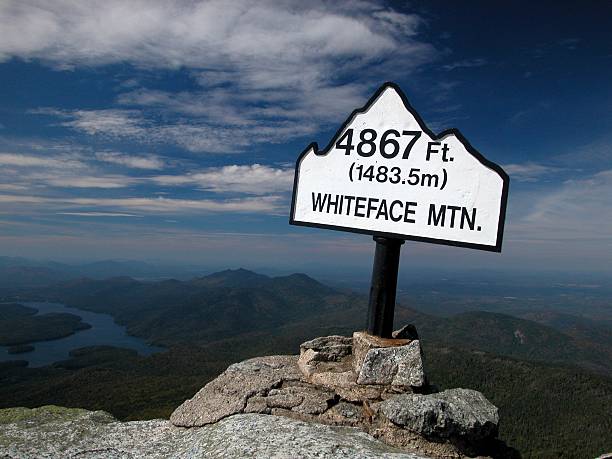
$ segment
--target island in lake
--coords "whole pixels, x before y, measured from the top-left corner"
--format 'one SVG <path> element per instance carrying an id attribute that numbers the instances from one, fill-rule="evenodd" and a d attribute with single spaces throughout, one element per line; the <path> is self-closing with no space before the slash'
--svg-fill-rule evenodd
<path id="1" fill-rule="evenodd" d="M 27 344 L 21 344 L 19 345 L 9 346 L 7 350 L 8 354 L 19 354 L 26 353 L 34 351 L 35 347 L 31 345 Z"/>
<path id="2" fill-rule="evenodd" d="M 83 322 L 80 316 L 74 314 L 53 312 L 42 314 L 37 314 L 38 310 L 35 308 L 16 303 L 1 304 L 0 311 L 0 346 L 17 346 L 36 342 L 56 339 L 68 336 L 78 331 L 91 328 L 90 324 Z M 17 347 L 16 352 L 9 350 L 10 353 L 28 352 L 34 350 Z"/>

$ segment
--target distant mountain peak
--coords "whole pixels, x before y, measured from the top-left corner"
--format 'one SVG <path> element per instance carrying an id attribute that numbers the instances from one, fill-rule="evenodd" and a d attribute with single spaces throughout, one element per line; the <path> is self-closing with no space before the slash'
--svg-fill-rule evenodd
<path id="1" fill-rule="evenodd" d="M 299 289 L 303 291 L 305 289 L 311 290 L 313 289 L 319 292 L 326 291 L 332 292 L 334 290 L 323 284 L 304 273 L 295 273 L 283 276 L 270 277 L 244 268 L 238 268 L 236 269 L 228 269 L 210 274 L 199 278 L 193 279 L 191 282 L 196 285 L 207 287 L 225 287 L 238 288 L 267 287 L 275 289 Z"/>
<path id="2" fill-rule="evenodd" d="M 263 275 L 247 269 L 241 267 L 236 269 L 228 269 L 213 273 L 203 277 L 206 278 L 227 277 L 231 276 L 232 277 L 252 277 L 254 276 L 262 278 L 267 278 L 267 276 Z"/>
<path id="3" fill-rule="evenodd" d="M 334 289 L 303 273 L 295 273 L 285 276 L 274 277 L 272 280 L 276 285 L 287 288 L 296 288 L 305 289 L 322 292 L 332 293 Z"/>
<path id="4" fill-rule="evenodd" d="M 304 273 L 294 273 L 289 275 L 277 277 L 276 279 L 282 279 L 298 281 L 309 282 L 320 284 L 320 282 L 315 279 Z"/>
<path id="5" fill-rule="evenodd" d="M 210 274 L 209 275 L 194 279 L 192 282 L 200 285 L 234 287 L 240 287 L 251 286 L 255 284 L 259 284 L 270 280 L 270 278 L 264 275 L 242 268 L 236 269 L 228 269 Z"/>

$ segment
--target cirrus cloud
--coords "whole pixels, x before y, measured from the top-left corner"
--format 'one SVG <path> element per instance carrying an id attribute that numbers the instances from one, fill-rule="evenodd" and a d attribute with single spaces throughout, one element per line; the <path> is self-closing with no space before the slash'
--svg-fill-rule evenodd
<path id="1" fill-rule="evenodd" d="M 560 171 L 558 167 L 549 166 L 531 162 L 525 163 L 516 163 L 503 165 L 503 169 L 514 179 L 523 182 L 533 182 L 538 180 L 542 177 Z"/>
<path id="2" fill-rule="evenodd" d="M 373 2 L 347 1 L 334 3 L 315 1 L 306 6 L 298 2 L 202 1 L 184 1 L 136 0 L 128 2 L 113 0 L 102 2 L 67 0 L 48 2 L 39 0 L 9 1 L 0 4 L 0 27 L 3 31 L 3 39 L 0 43 L 0 59 L 6 60 L 12 57 L 41 60 L 57 66 L 98 65 L 127 62 L 145 67 L 170 68 L 186 67 L 204 69 L 218 66 L 246 70 L 250 67 L 267 68 L 273 73 L 288 63 L 310 64 L 331 57 L 371 59 L 399 48 L 399 38 L 413 37 L 420 22 L 419 16 L 396 13 Z M 254 83 L 267 84 L 259 72 L 250 72 L 247 77 Z M 419 49 L 422 43 L 402 43 L 404 48 Z"/>
<path id="3" fill-rule="evenodd" d="M 36 205 L 50 211 L 55 208 L 56 212 L 96 212 L 112 210 L 116 213 L 124 211 L 133 211 L 144 212 L 152 214 L 234 213 L 263 213 L 267 214 L 281 212 L 284 198 L 276 195 L 228 199 L 183 199 L 159 197 L 154 198 L 146 197 L 90 198 L 58 197 L 51 197 L 32 195 L 18 195 L 0 194 L 0 206 L 16 209 L 26 205 Z"/>
<path id="4" fill-rule="evenodd" d="M 293 169 L 283 169 L 257 164 L 250 165 L 233 165 L 209 169 L 184 175 L 164 175 L 152 177 L 151 180 L 160 185 L 171 186 L 194 185 L 202 189 L 223 193 L 243 193 L 259 195 L 274 192 L 285 192 L 290 190 L 294 174 Z"/>
<path id="5" fill-rule="evenodd" d="M 316 132 L 325 122 L 336 122 L 361 103 L 375 82 L 408 74 L 438 56 L 435 47 L 417 38 L 424 21 L 417 15 L 396 11 L 374 0 L 366 1 L 348 0 L 337 2 L 314 1 L 309 3 L 241 0 L 226 2 L 217 0 L 168 2 L 153 0 L 91 2 L 72 0 L 54 2 L 9 0 L 0 4 L 0 62 L 13 57 L 41 62 L 58 69 L 128 63 L 146 73 L 161 69 L 186 73 L 195 84 L 195 88 L 179 91 L 135 87 L 132 78 L 116 100 L 120 108 L 56 110 L 44 109 L 39 112 L 65 119 L 61 125 L 92 135 L 133 140 L 142 143 L 171 143 L 193 152 L 228 153 L 245 151 L 252 145 L 283 142 Z"/>
<path id="6" fill-rule="evenodd" d="M 163 169 L 165 164 L 163 160 L 155 155 L 141 156 L 130 155 L 117 152 L 108 152 L 98 152 L 94 155 L 98 161 L 125 166 L 137 169 Z"/>

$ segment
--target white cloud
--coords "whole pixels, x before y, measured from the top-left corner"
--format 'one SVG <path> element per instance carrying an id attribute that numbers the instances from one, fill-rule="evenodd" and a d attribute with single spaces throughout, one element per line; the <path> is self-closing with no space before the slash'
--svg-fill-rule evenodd
<path id="1" fill-rule="evenodd" d="M 276 110 L 274 118 L 270 116 L 272 109 L 231 108 L 233 101 L 219 102 L 220 106 L 208 105 L 212 119 L 198 118 L 190 120 L 181 119 L 177 121 L 159 125 L 153 120 L 146 119 L 135 110 L 84 110 L 64 111 L 45 109 L 38 109 L 37 113 L 53 114 L 67 120 L 60 124 L 93 135 L 98 135 L 114 139 L 129 139 L 144 143 L 176 144 L 190 151 L 213 153 L 232 153 L 241 152 L 251 145 L 264 142 L 273 143 L 285 142 L 289 139 L 316 132 L 318 125 L 314 120 L 303 122 L 288 120 L 298 115 L 278 117 L 289 113 Z M 235 111 L 235 116 L 231 118 L 230 110 Z M 302 111 L 301 116 L 307 115 L 308 111 Z M 220 110 L 215 117 L 215 109 Z M 196 102 L 192 102 L 194 111 Z"/>
<path id="2" fill-rule="evenodd" d="M 137 169 L 163 169 L 165 164 L 163 160 L 155 155 L 141 156 L 130 155 L 117 152 L 96 152 L 96 159 L 103 162 L 115 164 Z"/>
<path id="3" fill-rule="evenodd" d="M 566 152 L 554 158 L 567 167 L 595 169 L 599 170 L 612 167 L 612 143 L 608 135 L 602 138 L 596 139 L 586 144 L 568 147 Z"/>
<path id="4" fill-rule="evenodd" d="M 38 177 L 33 176 L 34 179 L 42 179 L 46 183 L 52 186 L 66 188 L 99 188 L 108 189 L 123 188 L 135 183 L 137 179 L 125 176 L 118 175 L 108 176 L 103 175 L 95 176 L 88 176 L 70 175 L 66 176 L 56 175 L 42 175 Z"/>
<path id="5" fill-rule="evenodd" d="M 476 58 L 472 59 L 466 59 L 458 61 L 443 65 L 442 69 L 446 71 L 450 71 L 454 70 L 458 68 L 467 68 L 480 67 L 486 65 L 487 61 L 482 58 Z"/>
<path id="6" fill-rule="evenodd" d="M 17 191 L 39 187 L 48 186 L 64 188 L 123 188 L 137 183 L 140 179 L 124 175 L 108 174 L 98 168 L 94 167 L 83 152 L 73 153 L 57 152 L 50 148 L 51 154 L 47 152 L 43 155 L 37 155 L 18 153 L 0 153 L 0 176 L 0 180 L 6 183 L 0 187 L 6 191 Z M 130 158 L 122 154 L 119 159 Z"/>
<path id="7" fill-rule="evenodd" d="M 154 198 L 139 198 L 135 197 L 102 199 L 76 198 L 71 199 L 67 202 L 84 206 L 109 207 L 150 212 L 170 213 L 171 214 L 207 212 L 238 213 L 269 213 L 278 211 L 283 198 L 271 195 L 262 197 L 219 200 L 205 199 L 178 199 L 158 197 Z"/>
<path id="8" fill-rule="evenodd" d="M 58 168 L 64 169 L 68 168 L 72 169 L 85 167 L 84 164 L 73 156 L 69 156 L 47 157 L 16 153 L 0 153 L 0 165 L 4 166 L 25 167 Z"/>
<path id="9" fill-rule="evenodd" d="M 151 171 L 164 168 L 165 161 L 154 155 L 132 155 L 116 151 L 88 152 L 80 152 L 76 154 L 67 154 L 61 151 L 45 156 L 17 153 L 0 153 L 0 178 L 0 190 L 16 192 L 41 187 L 70 188 L 115 189 L 137 186 L 176 186 L 196 188 L 217 193 L 242 193 L 258 195 L 290 191 L 293 178 L 293 165 L 278 167 L 258 164 L 242 165 L 230 165 L 162 175 L 142 175 L 141 171 L 137 175 L 113 173 L 102 167 L 106 164 L 114 164 L 134 169 Z"/>
<path id="10" fill-rule="evenodd" d="M 577 49 L 582 40 L 579 38 L 568 38 L 559 41 L 558 44 L 563 47 L 567 48 L 569 50 L 573 51 Z"/>
<path id="11" fill-rule="evenodd" d="M 257 164 L 243 166 L 233 165 L 208 169 L 198 172 L 182 175 L 167 175 L 157 176 L 150 178 L 159 185 L 171 186 L 182 185 L 196 186 L 203 189 L 223 193 L 245 193 L 259 195 L 275 192 L 281 192 L 290 191 L 293 180 L 293 169 L 283 169 Z"/>
<path id="12" fill-rule="evenodd" d="M 23 204 L 39 205 L 38 210 L 48 210 L 52 208 L 57 212 L 59 208 L 66 212 L 70 208 L 79 207 L 78 212 L 92 212 L 84 207 L 95 208 L 95 212 L 112 210 L 116 212 L 127 211 L 136 211 L 150 213 L 176 214 L 223 213 L 264 213 L 268 214 L 282 212 L 286 207 L 283 197 L 275 195 L 230 199 L 179 199 L 159 197 L 155 198 L 139 197 L 100 198 L 54 197 L 0 194 L 0 204 L 11 206 L 19 205 L 21 209 Z"/>
<path id="13" fill-rule="evenodd" d="M 241 63 L 245 68 L 256 65 L 262 69 L 270 64 L 291 62 L 305 65 L 330 56 L 373 58 L 397 48 L 399 36 L 413 36 L 419 21 L 418 17 L 394 12 L 371 2 L 311 2 L 306 7 L 297 2 L 202 1 L 198 2 L 184 1 L 169 2 L 148 0 L 91 2 L 75 0 L 52 1 L 2 1 L 0 9 L 0 29 L 4 31 L 0 47 L 0 58 L 20 57 L 26 59 L 40 59 L 60 66 L 99 65 L 121 62 L 129 62 L 146 67 L 177 68 L 181 66 L 206 69 L 216 66 L 210 63 Z M 409 47 L 418 47 L 418 43 L 403 43 Z"/>
<path id="14" fill-rule="evenodd" d="M 438 54 L 432 46 L 416 38 L 422 22 L 418 16 L 396 12 L 374 1 L 309 2 L 307 6 L 298 2 L 250 1 L 132 1 L 111 0 L 93 4 L 81 1 L 34 2 L 9 1 L 0 6 L 0 30 L 4 31 L 0 45 L 0 60 L 12 58 L 37 59 L 54 67 L 94 66 L 126 62 L 144 69 L 183 69 L 190 73 L 202 89 L 186 92 L 168 92 L 140 89 L 119 96 L 119 103 L 132 109 L 78 110 L 67 112 L 46 110 L 47 114 L 69 118 L 63 124 L 89 134 L 128 138 L 141 142 L 170 142 L 192 151 L 229 153 L 243 151 L 253 144 L 285 141 L 316 132 L 324 122 L 338 122 L 362 103 L 372 88 L 371 82 L 406 75 Z M 159 111 L 181 115 L 180 119 L 158 115 Z"/>
<path id="15" fill-rule="evenodd" d="M 0 194 L 0 203 L 13 204 L 42 204 L 47 202 L 51 202 L 49 198 L 38 196 L 18 195 L 14 195 Z"/>
<path id="16" fill-rule="evenodd" d="M 58 215 L 76 216 L 83 217 L 139 217 L 139 215 L 133 214 L 124 213 L 102 212 L 57 212 Z"/>
<path id="17" fill-rule="evenodd" d="M 546 166 L 541 164 L 530 162 L 518 164 L 508 164 L 501 166 L 510 176 L 513 179 L 524 182 L 533 182 L 538 180 L 542 177 L 559 171 L 559 168 L 551 166 Z"/>
<path id="18" fill-rule="evenodd" d="M 25 185 L 11 184 L 2 183 L 1 185 L 0 183 L 0 190 L 3 191 L 24 191 L 28 189 Z"/>
<path id="19" fill-rule="evenodd" d="M 549 192 L 538 191 L 534 193 L 531 199 L 533 203 L 530 211 L 511 225 L 512 231 L 512 237 L 519 237 L 534 240 L 549 240 L 571 242 L 578 244 L 588 244 L 594 241 L 607 241 L 608 245 L 612 240 L 612 202 L 610 198 L 612 194 L 612 170 L 605 170 L 586 178 L 566 181 L 559 188 Z M 575 247 L 566 247 L 567 250 L 575 250 Z"/>
<path id="20" fill-rule="evenodd" d="M 100 134 L 105 134 L 119 137 L 128 136 L 132 136 L 136 137 L 144 135 L 140 112 L 136 111 L 107 109 L 105 110 L 74 110 L 74 111 L 46 109 L 40 109 L 37 113 L 54 115 L 70 119 L 62 123 L 63 125 L 77 129 L 91 135 Z"/>

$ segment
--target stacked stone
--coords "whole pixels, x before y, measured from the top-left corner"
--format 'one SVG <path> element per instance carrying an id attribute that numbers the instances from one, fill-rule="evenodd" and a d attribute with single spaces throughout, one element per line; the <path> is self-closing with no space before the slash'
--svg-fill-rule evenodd
<path id="1" fill-rule="evenodd" d="M 320 337 L 304 343 L 300 346 L 300 356 L 271 356 L 252 359 L 233 365 L 175 410 L 170 421 L 177 426 L 194 427 L 214 423 L 230 415 L 241 413 L 258 413 L 275 415 L 324 424 L 357 427 L 391 445 L 437 457 L 460 457 L 482 453 L 494 446 L 499 449 L 495 439 L 498 423 L 498 410 L 479 392 L 467 389 L 452 389 L 437 393 L 428 384 L 424 368 L 422 350 L 416 329 L 411 325 L 393 333 L 393 338 L 385 339 L 357 331 L 352 337 L 334 336 Z"/>

